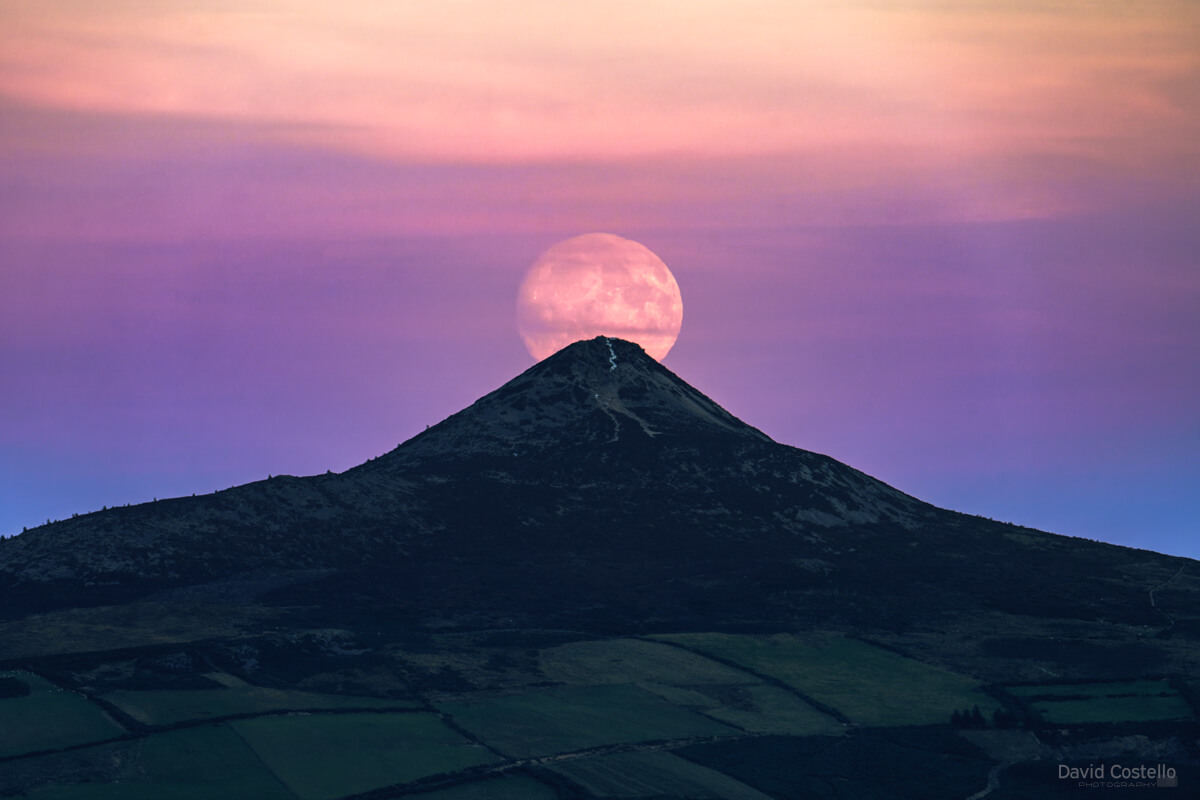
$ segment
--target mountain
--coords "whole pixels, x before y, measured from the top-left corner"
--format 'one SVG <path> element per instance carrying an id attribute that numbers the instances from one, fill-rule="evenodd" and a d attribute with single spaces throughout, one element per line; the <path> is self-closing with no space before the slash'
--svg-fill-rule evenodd
<path id="1" fill-rule="evenodd" d="M 198 796 L 322 796 L 415 796 L 438 789 L 453 797 L 926 797 L 933 770 L 955 796 L 1060 797 L 1056 768 L 1103 759 L 1164 759 L 1200 783 L 1200 742 L 1194 734 L 1200 685 L 1200 562 L 1032 530 L 937 508 L 826 456 L 781 444 L 732 415 L 629 342 L 601 337 L 575 343 L 393 450 L 341 474 L 275 477 L 213 494 L 110 509 L 43 526 L 0 542 L 0 671 L 0 747 L 0 793 L 117 780 L 161 790 L 184 774 L 165 756 L 182 736 L 201 737 L 188 753 L 251 747 L 257 755 L 201 785 Z M 421 728 L 469 747 L 398 765 L 381 753 L 368 770 L 333 778 L 379 735 L 377 725 Z M 63 687 L 102 710 L 109 735 L 76 726 L 49 736 L 2 733 L 57 714 Z M 284 752 L 270 744 L 277 733 L 293 743 Z"/>
<path id="2" fill-rule="evenodd" d="M 383 560 L 407 563 L 445 556 L 470 560 L 524 552 L 535 558 L 574 553 L 611 561 L 657 553 L 669 559 L 751 546 L 818 554 L 836 552 L 828 531 L 879 524 L 910 531 L 939 512 L 834 460 L 779 444 L 734 417 L 627 341 L 600 338 L 567 347 L 467 408 L 384 455 L 343 474 L 298 478 L 280 476 L 214 494 L 111 509 L 50 524 L 3 542 L 0 548 L 0 579 L 11 589 L 9 608 L 56 602 L 71 604 L 216 579 L 249 571 L 363 567 Z"/>
<path id="3" fill-rule="evenodd" d="M 293 586 L 292 600 L 322 602 L 348 586 L 380 605 L 444 606 L 438 613 L 471 606 L 456 590 L 462 582 L 492 587 L 496 618 L 560 616 L 562 622 L 583 607 L 608 609 L 615 624 L 632 619 L 687 617 L 690 609 L 726 604 L 726 613 L 778 622 L 821 619 L 900 625 L 976 609 L 1160 625 L 1163 614 L 1146 600 L 1149 585 L 1167 581 L 1186 560 L 1032 531 L 937 509 L 830 458 L 774 442 L 683 381 L 630 342 L 602 337 L 573 344 L 387 454 L 341 474 L 300 478 L 280 476 L 221 492 L 96 512 L 41 527 L 0 543 L 0 597 L 9 613 L 128 600 L 173 588 L 244 581 Z M 400 573 L 413 574 L 410 592 L 391 578 Z M 550 610 L 542 601 L 569 586 Z"/>

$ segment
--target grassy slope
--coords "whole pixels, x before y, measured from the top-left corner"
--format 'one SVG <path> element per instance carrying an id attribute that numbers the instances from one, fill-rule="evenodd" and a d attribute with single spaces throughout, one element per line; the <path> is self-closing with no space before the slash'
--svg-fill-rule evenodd
<path id="1" fill-rule="evenodd" d="M 285 710 L 358 709 L 396 709 L 417 707 L 413 702 L 384 700 L 377 698 L 336 695 L 274 689 L 250 685 L 230 676 L 221 676 L 228 687 L 222 689 L 184 690 L 116 691 L 102 696 L 139 721 L 152 725 L 164 725 L 185 721 Z"/>
<path id="2" fill-rule="evenodd" d="M 767 684 L 751 674 L 677 647 L 650 641 L 630 639 L 577 642 L 541 651 L 539 666 L 546 678 L 577 685 L 631 684 L 662 697 L 675 705 L 699 712 L 747 731 L 759 733 L 834 734 L 841 732 L 842 725 L 786 690 Z"/>
<path id="3" fill-rule="evenodd" d="M 23 672 L 5 672 L 0 675 L 16 677 L 30 686 L 34 692 L 26 697 L 0 699 L 0 757 L 71 746 L 115 738 L 126 732 L 102 712 L 98 707 L 79 695 L 56 686 L 35 675 Z"/>
<path id="4" fill-rule="evenodd" d="M 1165 680 L 1137 680 L 1088 683 L 1024 685 L 1004 687 L 1011 695 L 1024 698 L 1048 722 L 1064 724 L 1111 722 L 1137 722 L 1161 720 L 1193 720 L 1192 709 L 1184 698 Z"/>
<path id="5" fill-rule="evenodd" d="M 803 639 L 788 635 L 758 636 L 711 633 L 664 635 L 656 638 L 725 659 L 778 680 L 828 706 L 834 707 L 855 723 L 872 726 L 889 726 L 946 722 L 954 710 L 978 705 L 985 712 L 998 706 L 994 700 L 977 689 L 980 683 L 968 677 L 932 667 L 857 640 L 831 635 L 814 635 Z"/>
<path id="6" fill-rule="evenodd" d="M 695 798 L 720 798 L 724 800 L 771 800 L 768 796 L 724 774 L 682 758 L 666 751 L 619 753 L 594 758 L 565 761 L 555 765 L 553 769 L 565 775 L 598 797 L 638 797 L 665 796 Z"/>
<path id="7" fill-rule="evenodd" d="M 229 723 L 231 727 L 301 800 L 323 800 L 409 781 L 428 775 L 454 771 L 496 760 L 494 756 L 444 724 L 435 714 L 359 714 L 271 716 Z"/>
<path id="8" fill-rule="evenodd" d="M 526 776 L 518 775 L 486 779 L 446 789 L 411 795 L 416 800 L 557 800 L 559 795 L 550 787 Z"/>
<path id="9" fill-rule="evenodd" d="M 152 735 L 133 744 L 132 770 L 123 774 L 120 782 L 94 783 L 38 788 L 28 796 L 34 800 L 161 800 L 209 800 L 214 797 L 265 800 L 291 800 L 295 797 L 261 762 L 240 738 L 225 725 L 207 725 L 198 727 Z"/>
<path id="10" fill-rule="evenodd" d="M 516 757 L 542 756 L 586 749 L 609 744 L 734 734 L 736 730 L 669 703 L 657 696 L 633 686 L 632 685 L 553 688 L 542 691 L 477 699 L 473 698 L 444 702 L 439 705 L 460 725 L 505 754 Z"/>

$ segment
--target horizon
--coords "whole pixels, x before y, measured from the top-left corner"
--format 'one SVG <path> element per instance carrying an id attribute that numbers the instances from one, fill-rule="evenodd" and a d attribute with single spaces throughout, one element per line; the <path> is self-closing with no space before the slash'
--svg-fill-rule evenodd
<path id="1" fill-rule="evenodd" d="M 107 507 L 219 490 L 275 475 L 339 472 L 379 455 L 500 386 L 533 363 L 516 331 L 516 290 L 540 252 L 569 236 L 606 231 L 644 244 L 671 268 L 683 293 L 683 327 L 663 366 L 779 443 L 826 454 L 933 505 L 1057 533 L 1200 559 L 1200 419 L 1200 235 L 1194 219 L 1200 204 L 1200 8 L 1183 0 L 1064 8 L 994 2 L 960 9 L 930 1 L 894 8 L 863 0 L 842 5 L 616 4 L 602 11 L 531 2 L 509 15 L 482 2 L 440 9 L 299 3 L 93 4 L 66 0 L 0 9 L 0 372 L 0 536 Z"/>

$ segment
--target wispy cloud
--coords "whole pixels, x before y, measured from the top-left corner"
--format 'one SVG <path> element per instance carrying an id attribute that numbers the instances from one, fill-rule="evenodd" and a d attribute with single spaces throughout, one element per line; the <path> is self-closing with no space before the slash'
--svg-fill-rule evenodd
<path id="1" fill-rule="evenodd" d="M 610 159 L 654 155 L 725 157 L 887 146 L 923 159 L 1010 152 L 1065 152 L 1113 158 L 1137 139 L 1161 152 L 1195 150 L 1194 88 L 1200 81 L 1200 10 L 1193 3 L 983 4 L 799 3 L 607 3 L 602 6 L 537 2 L 524 4 L 519 15 L 503 4 L 476 2 L 417 4 L 264 2 L 149 4 L 18 3 L 3 10 L 1 93 L 27 101 L 64 108 L 209 117 L 297 125 L 288 135 L 385 157 L 488 162 Z"/>

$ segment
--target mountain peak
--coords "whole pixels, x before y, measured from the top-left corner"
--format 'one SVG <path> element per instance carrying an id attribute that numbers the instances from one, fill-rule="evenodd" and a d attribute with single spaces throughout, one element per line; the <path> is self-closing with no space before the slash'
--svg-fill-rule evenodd
<path id="1" fill-rule="evenodd" d="M 602 336 L 572 343 L 466 408 L 400 446 L 393 454 L 453 454 L 457 457 L 486 455 L 513 456 L 567 447 L 615 445 L 685 437 L 742 437 L 769 443 L 771 438 L 738 419 L 649 356 L 638 344 L 618 338 Z"/>

